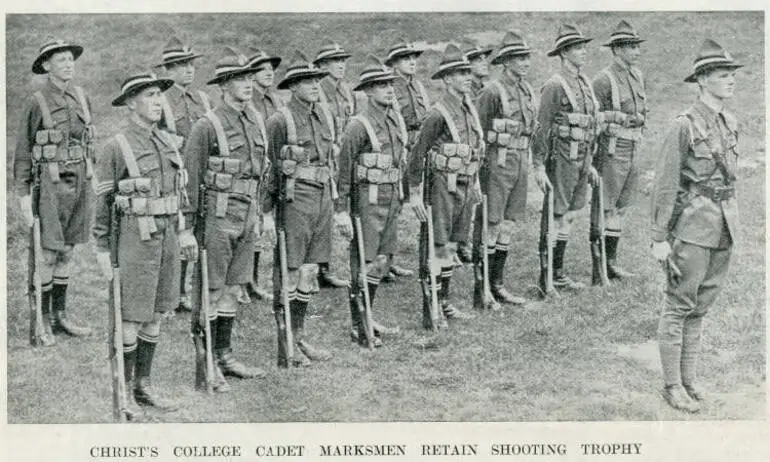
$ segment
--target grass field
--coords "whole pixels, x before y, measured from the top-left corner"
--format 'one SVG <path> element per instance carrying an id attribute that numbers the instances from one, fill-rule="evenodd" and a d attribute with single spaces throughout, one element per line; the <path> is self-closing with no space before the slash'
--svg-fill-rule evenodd
<path id="1" fill-rule="evenodd" d="M 627 18 L 648 41 L 643 45 L 642 67 L 647 74 L 651 113 L 645 143 L 638 161 L 644 171 L 651 169 L 656 143 L 666 123 L 693 101 L 695 90 L 682 81 L 703 38 L 714 37 L 747 66 L 738 72 L 736 99 L 729 104 L 741 123 L 739 186 L 742 232 L 723 295 L 707 318 L 700 374 L 711 399 L 699 416 L 687 416 L 669 409 L 659 396 L 661 381 L 655 339 L 663 276 L 648 252 L 648 198 L 639 192 L 621 243 L 621 262 L 639 278 L 561 298 L 548 305 L 533 303 L 498 314 L 485 313 L 464 324 L 453 326 L 429 341 L 420 327 L 420 296 L 415 278 L 380 287 L 374 312 L 384 323 L 401 325 L 402 334 L 374 353 L 357 348 L 347 338 L 349 319 L 345 290 L 324 291 L 313 299 L 308 334 L 337 355 L 331 362 L 303 371 L 275 368 L 275 328 L 269 305 L 256 303 L 242 309 L 233 336 L 238 357 L 268 370 L 266 380 L 235 382 L 231 394 L 207 397 L 193 391 L 193 347 L 188 334 L 189 318 L 183 314 L 165 322 L 154 369 L 155 385 L 182 405 L 179 412 L 155 418 L 169 422 L 648 420 L 709 419 L 759 419 L 765 416 L 765 195 L 764 18 L 762 13 L 609 13 L 214 15 L 11 15 L 6 17 L 7 163 L 12 160 L 15 133 L 24 99 L 38 80 L 31 80 L 30 66 L 41 40 L 52 31 L 87 48 L 78 62 L 79 82 L 91 95 L 101 144 L 119 129 L 124 112 L 109 107 L 129 66 L 154 64 L 168 36 L 176 32 L 208 56 L 200 62 L 198 82 L 209 79 L 220 46 L 254 44 L 286 57 L 294 47 L 312 55 L 325 35 L 332 36 L 352 52 L 348 79 L 355 79 L 368 52 L 384 55 L 389 44 L 403 33 L 435 50 L 467 33 L 485 44 L 497 44 L 506 28 L 523 29 L 535 51 L 531 79 L 536 88 L 557 68 L 557 60 L 545 58 L 560 21 L 575 21 L 586 35 L 600 38 L 591 44 L 587 73 L 591 76 L 608 63 L 610 52 L 600 46 L 619 19 Z M 107 285 L 98 274 L 91 246 L 77 248 L 70 302 L 72 316 L 94 326 L 96 335 L 84 340 L 61 339 L 54 348 L 34 349 L 27 344 L 26 237 L 11 190 L 7 202 L 7 274 L 8 422 L 13 423 L 86 423 L 110 421 L 110 378 L 107 358 Z M 536 242 L 540 197 L 533 189 L 527 215 L 512 250 L 505 284 L 519 294 L 528 291 L 538 278 Z M 567 255 L 566 268 L 579 280 L 590 280 L 587 211 L 577 221 Z M 402 216 L 399 262 L 416 268 L 416 222 L 409 211 Z M 460 269 L 453 280 L 453 296 L 458 305 L 470 305 L 472 277 L 470 269 Z M 420 74 L 427 79 L 440 56 L 430 50 L 421 62 Z M 334 265 L 347 274 L 342 243 L 334 248 Z M 263 268 L 263 280 L 269 280 L 270 266 Z M 441 88 L 428 81 L 433 95 Z"/>

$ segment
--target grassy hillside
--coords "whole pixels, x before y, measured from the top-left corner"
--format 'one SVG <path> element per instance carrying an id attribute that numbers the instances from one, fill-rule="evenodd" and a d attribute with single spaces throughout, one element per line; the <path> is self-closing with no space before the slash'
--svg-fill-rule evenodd
<path id="1" fill-rule="evenodd" d="M 643 170 L 651 169 L 656 143 L 667 122 L 691 103 L 696 90 L 682 81 L 703 38 L 713 37 L 747 65 L 738 72 L 738 91 L 730 106 L 741 123 L 741 164 L 739 189 L 743 231 L 723 296 L 707 318 L 701 376 L 713 399 L 699 416 L 684 416 L 669 409 L 658 396 L 661 383 L 655 340 L 663 277 L 648 251 L 648 198 L 639 193 L 621 244 L 621 262 L 639 274 L 638 279 L 563 297 L 549 305 L 533 303 L 498 314 L 487 314 L 443 332 L 429 342 L 419 326 L 419 291 L 414 278 L 381 287 L 374 310 L 385 323 L 401 325 L 403 334 L 372 354 L 352 346 L 346 337 L 349 321 L 345 291 L 324 291 L 314 298 L 308 334 L 337 354 L 333 362 L 305 371 L 282 371 L 274 368 L 275 332 L 269 305 L 256 303 L 241 310 L 234 339 L 238 356 L 269 371 L 266 381 L 234 382 L 231 395 L 208 398 L 193 391 L 193 356 L 186 315 L 166 321 L 154 371 L 159 388 L 178 399 L 183 409 L 159 420 L 184 422 L 205 421 L 260 422 L 264 421 L 591 420 L 751 419 L 764 415 L 765 349 L 765 304 L 764 19 L 761 13 L 665 13 L 356 14 L 88 15 L 10 15 L 6 17 L 7 162 L 12 160 L 15 130 L 29 89 L 41 83 L 29 71 L 39 46 L 50 31 L 87 48 L 78 62 L 78 81 L 92 97 L 100 145 L 119 128 L 125 113 L 109 106 L 129 67 L 154 65 L 169 34 L 179 34 L 206 55 L 198 69 L 198 83 L 210 79 L 220 46 L 253 44 L 285 57 L 297 48 L 312 56 L 325 36 L 336 39 L 354 54 L 349 63 L 349 80 L 355 80 L 368 52 L 383 56 L 391 42 L 403 34 L 430 47 L 420 64 L 420 75 L 429 78 L 445 42 L 469 34 L 485 44 L 497 44 L 506 28 L 522 29 L 534 50 L 532 80 L 536 88 L 557 68 L 558 60 L 546 58 L 560 21 L 575 21 L 586 35 L 598 38 L 590 45 L 587 75 L 593 75 L 609 62 L 610 52 L 601 46 L 618 20 L 626 17 L 644 37 L 642 67 L 647 77 L 651 111 L 646 139 L 638 161 Z M 6 204 L 8 220 L 8 420 L 17 423 L 76 423 L 109 421 L 109 372 L 106 357 L 106 283 L 99 277 L 90 245 L 76 250 L 71 303 L 73 317 L 90 322 L 97 334 L 86 340 L 63 339 L 52 349 L 31 349 L 27 343 L 28 318 L 24 291 L 26 238 L 12 193 Z M 536 242 L 540 196 L 531 190 L 529 211 L 510 256 L 506 283 L 513 292 L 527 292 L 538 278 Z M 590 279 L 586 213 L 578 219 L 567 255 L 567 269 L 585 282 Z M 408 210 L 401 219 L 401 262 L 416 268 L 416 222 Z M 461 306 L 470 304 L 472 276 L 469 268 L 455 272 L 452 295 Z M 334 264 L 344 274 L 346 258 L 341 243 L 334 247 Z M 426 80 L 430 92 L 437 96 L 440 85 Z M 269 280 L 270 266 L 263 268 L 263 280 Z"/>

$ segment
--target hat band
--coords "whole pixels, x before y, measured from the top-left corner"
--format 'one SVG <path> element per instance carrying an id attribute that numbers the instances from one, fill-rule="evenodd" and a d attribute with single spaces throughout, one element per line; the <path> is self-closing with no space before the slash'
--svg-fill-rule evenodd
<path id="1" fill-rule="evenodd" d="M 611 41 L 619 40 L 634 39 L 634 40 L 639 38 L 638 35 L 631 33 L 621 32 L 617 32 L 619 33 L 614 33 L 610 36 Z"/>
<path id="2" fill-rule="evenodd" d="M 446 63 L 442 63 L 439 67 L 437 72 L 441 72 L 452 68 L 466 66 L 470 66 L 470 63 L 464 60 L 460 61 L 453 61 Z"/>
<path id="3" fill-rule="evenodd" d="M 297 68 L 289 69 L 285 75 L 284 80 L 293 78 L 297 75 L 308 74 L 318 72 L 316 68 L 304 67 L 300 67 L 302 68 Z"/>
<path id="4" fill-rule="evenodd" d="M 405 53 L 419 53 L 420 51 L 411 46 L 401 45 L 396 48 L 391 49 L 388 54 L 388 58 L 391 59 L 397 55 Z"/>
<path id="5" fill-rule="evenodd" d="M 221 75 L 233 72 L 244 70 L 246 70 L 246 68 L 242 66 L 235 65 L 223 65 L 221 66 L 217 66 L 215 70 L 216 77 L 217 76 L 221 76 Z"/>
<path id="6" fill-rule="evenodd" d="M 379 69 L 372 70 L 366 70 L 362 72 L 359 78 L 360 82 L 362 82 L 371 79 L 377 78 L 390 77 L 394 75 L 392 71 Z"/>
<path id="7" fill-rule="evenodd" d="M 342 53 L 344 54 L 348 54 L 345 50 L 341 48 L 336 48 L 338 49 L 330 49 L 319 52 L 315 60 L 317 61 L 333 55 Z"/>
<path id="8" fill-rule="evenodd" d="M 724 64 L 729 65 L 734 64 L 733 60 L 723 56 L 718 56 L 716 57 L 709 57 L 697 60 L 694 64 L 694 68 L 696 72 L 702 67 L 713 64 Z"/>
<path id="9" fill-rule="evenodd" d="M 47 44 L 46 44 L 42 47 L 41 48 L 39 54 L 42 55 L 47 53 L 54 49 L 69 47 L 73 45 L 63 42 L 52 42 Z"/>
<path id="10" fill-rule="evenodd" d="M 577 33 L 572 34 L 560 37 L 557 40 L 554 47 L 556 48 L 560 48 L 565 42 L 571 41 L 577 39 L 584 39 L 584 38 L 581 34 Z"/>
<path id="11" fill-rule="evenodd" d="M 153 82 L 157 80 L 156 76 L 152 74 L 144 74 L 129 78 L 121 87 L 121 93 L 125 94 L 125 93 L 129 92 L 132 88 L 146 83 Z"/>
<path id="12" fill-rule="evenodd" d="M 508 53 L 519 51 L 523 51 L 528 53 L 531 51 L 529 47 L 525 44 L 515 44 L 513 45 L 509 45 L 504 47 L 500 49 L 498 54 L 501 55 Z"/>

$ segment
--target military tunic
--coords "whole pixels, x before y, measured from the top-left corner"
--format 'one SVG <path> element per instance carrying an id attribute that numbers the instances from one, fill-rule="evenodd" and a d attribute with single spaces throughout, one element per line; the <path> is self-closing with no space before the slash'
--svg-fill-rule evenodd
<path id="1" fill-rule="evenodd" d="M 488 197 L 488 222 L 495 224 L 505 220 L 522 220 L 526 208 L 529 161 L 529 144 L 537 122 L 536 97 L 531 86 L 504 73 L 499 81 L 487 85 L 477 102 L 478 112 L 482 128 L 487 136 L 487 162 L 481 174 L 481 189 Z M 494 130 L 494 119 L 507 119 L 518 123 L 517 129 L 511 134 L 509 147 L 502 147 L 498 141 L 490 142 L 489 137 Z M 498 84 L 503 87 L 505 94 L 501 94 Z M 507 100 L 506 106 L 501 102 L 504 96 Z M 501 156 L 500 149 L 505 149 L 505 153 Z M 497 140 L 497 135 L 491 135 Z"/>
<path id="2" fill-rule="evenodd" d="M 464 162 L 462 167 L 463 171 L 474 163 L 477 169 L 483 149 L 483 140 L 480 131 L 480 126 L 476 126 L 475 111 L 468 95 L 464 100 L 447 91 L 441 100 L 453 121 L 457 131 L 457 139 L 453 139 L 444 117 L 436 107 L 430 110 L 419 134 L 409 162 L 408 172 L 409 184 L 414 187 L 421 184 L 426 156 L 430 156 L 429 168 L 432 184 L 430 199 L 434 226 L 434 241 L 437 246 L 445 245 L 450 242 L 459 242 L 468 236 L 472 218 L 473 205 L 478 201 L 475 192 L 475 172 L 452 174 L 456 176 L 456 189 L 452 191 L 452 176 L 436 169 L 436 154 L 441 153 L 443 145 L 458 143 L 467 145 L 471 148 L 470 162 Z"/>
<path id="3" fill-rule="evenodd" d="M 579 210 L 585 206 L 586 200 L 588 168 L 591 164 L 595 129 L 594 115 L 597 107 L 591 86 L 585 76 L 563 69 L 544 85 L 538 115 L 538 126 L 533 139 L 533 163 L 535 167 L 545 165 L 547 175 L 554 188 L 554 213 L 559 216 L 569 211 Z M 578 122 L 579 126 L 573 126 L 566 117 L 569 113 L 589 116 Z M 558 79 L 563 79 L 571 91 L 569 96 Z M 570 139 L 571 128 L 579 128 L 573 131 L 581 140 Z"/>
<path id="4" fill-rule="evenodd" d="M 676 334 L 676 320 L 689 316 L 702 316 L 713 304 L 720 290 L 727 271 L 733 244 L 738 228 L 738 214 L 733 175 L 736 169 L 738 151 L 737 140 L 737 124 L 733 116 L 723 112 L 718 113 L 699 99 L 685 114 L 678 117 L 665 136 L 658 158 L 652 214 L 652 240 L 657 241 L 668 240 L 672 245 L 671 260 L 678 268 L 682 276 L 670 276 L 666 293 L 668 302 L 662 317 L 671 319 Z M 721 157 L 724 171 L 717 161 Z"/>
<path id="5" fill-rule="evenodd" d="M 396 108 L 400 111 L 405 121 L 409 135 L 409 145 L 412 146 L 416 140 L 418 132 L 427 114 L 430 103 L 428 95 L 423 84 L 412 76 L 405 76 L 396 72 L 396 76 L 400 77 L 393 81 L 393 85 L 397 100 Z"/>
<path id="6" fill-rule="evenodd" d="M 169 114 L 164 110 L 163 116 L 158 126 L 182 137 L 185 141 L 189 137 L 193 124 L 204 115 L 209 104 L 199 92 L 189 90 L 176 83 L 163 93 L 168 103 Z M 167 120 L 169 116 L 173 116 L 173 122 Z"/>
<path id="7" fill-rule="evenodd" d="M 296 129 L 297 145 L 304 148 L 304 159 L 297 164 L 307 172 L 326 172 L 325 178 L 318 177 L 321 181 L 304 178 L 295 178 L 293 190 L 293 199 L 284 204 L 284 215 L 287 244 L 287 260 L 289 269 L 297 269 L 304 263 L 312 264 L 330 261 L 333 203 L 331 184 L 328 177 L 331 173 L 330 160 L 335 156 L 333 120 L 329 120 L 319 104 L 309 104 L 292 97 L 286 107 L 292 117 Z M 275 178 L 272 184 L 271 195 L 273 201 L 278 198 L 279 192 L 277 186 L 282 163 L 281 152 L 283 147 L 289 144 L 286 119 L 283 113 L 278 111 L 266 122 L 269 142 L 269 157 L 274 167 Z"/>
<path id="8" fill-rule="evenodd" d="M 646 93 L 646 85 L 641 71 L 636 68 L 630 68 L 617 59 L 613 64 L 608 67 L 594 78 L 593 87 L 599 106 L 599 112 L 617 111 L 627 114 L 623 123 L 618 128 L 623 133 L 616 133 L 612 130 L 602 132 L 597 140 L 598 149 L 594 159 L 594 164 L 603 179 L 604 205 L 606 210 L 625 207 L 629 205 L 638 174 L 634 158 L 641 140 L 642 129 L 648 112 Z M 615 89 L 607 74 L 611 74 L 616 85 Z"/>
<path id="9" fill-rule="evenodd" d="M 70 159 L 53 162 L 33 162 L 32 154 L 37 132 L 45 129 L 43 122 L 43 112 L 35 97 L 30 97 L 24 109 L 20 125 L 13 162 L 14 186 L 18 195 L 28 195 L 35 169 L 40 165 L 39 210 L 42 248 L 60 252 L 68 251 L 74 244 L 87 243 L 92 212 L 93 193 L 87 178 L 87 165 L 81 157 L 86 151 L 84 141 L 89 141 L 85 122 L 87 117 L 72 85 L 63 91 L 48 80 L 40 91 L 49 109 L 54 127 L 63 133 L 63 140 L 58 146 L 56 156 Z M 48 166 L 55 162 L 59 178 L 54 178 Z M 90 103 L 86 102 L 90 114 Z"/>
<path id="10" fill-rule="evenodd" d="M 486 86 L 487 79 L 481 79 L 474 76 L 471 81 L 470 95 L 473 101 L 476 102 L 483 92 Z"/>
<path id="11" fill-rule="evenodd" d="M 335 129 L 336 133 L 342 134 L 351 116 L 356 113 L 356 100 L 348 84 L 341 80 L 337 80 L 328 74 L 320 81 L 321 93 L 321 102 L 327 105 L 334 119 Z"/>
<path id="12" fill-rule="evenodd" d="M 268 89 L 264 91 L 257 85 L 255 85 L 252 99 L 255 109 L 261 113 L 266 122 L 277 110 L 286 105 L 281 97 L 281 96 L 271 89 Z"/>
<path id="13" fill-rule="evenodd" d="M 166 312 L 174 309 L 178 304 L 180 271 L 178 232 L 178 217 L 173 205 L 152 215 L 134 205 L 133 198 L 131 207 L 120 206 L 118 240 L 118 263 L 121 270 L 121 292 L 123 320 L 135 322 L 148 322 L 153 320 L 153 312 Z M 131 149 L 140 178 L 151 179 L 152 184 L 149 194 L 143 196 L 159 202 L 180 204 L 181 198 L 178 182 L 181 165 L 179 154 L 168 135 L 154 126 L 144 126 L 131 119 L 122 133 Z M 97 163 L 98 186 L 93 234 L 98 251 L 110 251 L 111 241 L 117 235 L 111 227 L 117 199 L 122 195 L 119 186 L 120 181 L 133 178 L 118 140 L 114 138 L 107 143 Z M 149 229 L 149 236 L 141 236 Z"/>
<path id="14" fill-rule="evenodd" d="M 374 152 L 369 134 L 361 121 L 354 117 L 342 137 L 339 166 L 339 192 L 340 196 L 337 206 L 337 210 L 345 210 L 349 199 L 351 213 L 361 217 L 366 262 L 372 262 L 376 256 L 392 254 L 397 250 L 397 218 L 401 209 L 403 194 L 400 175 L 396 182 L 380 184 L 376 186 L 376 197 L 370 197 L 369 183 L 361 177 L 359 171 L 365 170 L 361 154 Z M 380 146 L 377 154 L 392 156 L 391 168 L 397 168 L 402 174 L 405 169 L 406 139 L 396 113 L 393 109 L 369 100 L 362 115 L 369 121 Z M 351 246 L 351 274 L 357 274 L 358 270 L 356 263 L 358 259 L 356 246 Z M 369 199 L 376 199 L 374 203 Z"/>
<path id="15" fill-rule="evenodd" d="M 199 193 L 201 184 L 205 184 L 205 242 L 201 243 L 208 250 L 208 264 L 209 286 L 211 290 L 248 283 L 252 280 L 254 260 L 255 224 L 261 212 L 261 193 L 264 186 L 262 179 L 267 176 L 266 143 L 258 114 L 247 105 L 243 110 L 237 110 L 228 104 L 224 103 L 213 112 L 221 126 L 227 145 L 227 156 L 222 156 L 217 131 L 210 117 L 202 117 L 194 125 L 185 150 L 185 156 L 189 173 L 188 193 L 190 198 L 188 226 L 194 222 L 196 213 L 200 215 L 202 202 Z"/>

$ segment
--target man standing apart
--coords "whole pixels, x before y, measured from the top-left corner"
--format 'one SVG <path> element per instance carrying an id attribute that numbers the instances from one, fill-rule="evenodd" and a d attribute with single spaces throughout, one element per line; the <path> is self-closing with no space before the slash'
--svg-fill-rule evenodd
<path id="1" fill-rule="evenodd" d="M 533 162 L 536 181 L 540 189 L 553 196 L 556 242 L 553 249 L 548 248 L 546 220 L 541 220 L 541 233 L 539 247 L 541 263 L 539 286 L 542 293 L 546 294 L 546 287 L 548 252 L 553 252 L 553 284 L 556 289 L 582 290 L 585 285 L 570 278 L 563 270 L 564 257 L 572 222 L 576 212 L 585 207 L 588 178 L 594 183 L 599 175 L 591 164 L 597 124 L 596 119 L 597 103 L 588 79 L 581 71 L 586 61 L 585 43 L 593 40 L 583 36 L 574 24 L 563 24 L 559 29 L 554 48 L 546 54 L 551 57 L 560 56 L 561 70 L 552 76 L 543 88 L 538 118 L 538 124 L 533 141 Z M 548 211 L 544 200 L 543 212 Z"/>
<path id="2" fill-rule="evenodd" d="M 113 278 L 111 247 L 117 247 L 117 264 L 121 271 L 121 287 L 124 369 L 126 388 L 138 404 L 164 411 L 175 410 L 176 406 L 161 399 L 151 385 L 150 376 L 155 351 L 160 335 L 161 321 L 165 314 L 177 307 L 179 291 L 180 251 L 188 260 L 195 260 L 197 244 L 192 232 L 183 230 L 182 208 L 186 200 L 184 180 L 186 175 L 175 141 L 169 134 L 157 127 L 162 111 L 162 92 L 172 86 L 173 80 L 159 79 L 151 72 L 137 71 L 130 74 L 121 87 L 121 94 L 112 101 L 114 107 L 127 107 L 130 111 L 126 128 L 109 141 L 97 164 L 98 183 L 95 220 L 93 228 L 99 266 L 107 279 Z"/>
<path id="3" fill-rule="evenodd" d="M 267 145 L 265 123 L 261 116 L 251 105 L 254 69 L 248 66 L 247 59 L 234 48 L 226 47 L 221 58 L 217 61 L 214 78 L 208 81 L 208 85 L 218 85 L 222 93 L 222 104 L 195 123 L 185 149 L 185 158 L 188 164 L 190 206 L 186 224 L 206 236 L 201 243 L 208 255 L 209 318 L 214 357 L 218 366 L 215 390 L 219 392 L 229 391 L 229 386 L 218 370 L 225 375 L 243 379 L 260 378 L 266 374 L 261 369 L 248 367 L 234 357 L 231 340 L 233 325 L 239 306 L 238 298 L 246 285 L 252 281 L 254 248 L 262 206 L 260 198 L 269 167 L 266 155 Z M 268 231 L 274 228 L 272 217 L 266 216 L 262 218 Z"/>
<path id="4" fill-rule="evenodd" d="M 266 122 L 278 109 L 284 106 L 283 100 L 273 89 L 275 71 L 283 60 L 279 57 L 270 56 L 262 50 L 257 48 L 251 48 L 251 54 L 248 65 L 255 70 L 254 78 L 253 103 L 255 108 Z M 259 300 L 273 301 L 273 297 L 271 293 L 259 286 L 259 264 L 262 251 L 270 244 L 259 234 L 255 244 L 254 255 L 253 282 L 248 285 L 249 296 Z"/>
<path id="5" fill-rule="evenodd" d="M 410 204 L 419 220 L 427 221 L 427 213 L 423 201 L 422 182 L 430 182 L 430 196 L 427 201 L 432 205 L 433 237 L 436 260 L 430 268 L 440 282 L 438 300 L 446 319 L 471 319 L 473 315 L 462 311 L 449 303 L 449 292 L 457 241 L 467 235 L 472 220 L 473 196 L 478 197 L 478 168 L 484 154 L 483 133 L 476 109 L 470 98 L 471 66 L 457 46 L 448 44 L 438 69 L 431 78 L 442 80 L 446 87 L 442 97 L 429 112 L 420 132 L 409 162 Z M 423 290 L 423 327 L 432 328 L 430 313 L 430 290 Z M 427 280 L 422 284 L 427 287 Z"/>
<path id="6" fill-rule="evenodd" d="M 397 240 L 398 217 L 404 198 L 402 180 L 406 164 L 407 130 L 402 117 L 393 107 L 395 94 L 392 83 L 396 78 L 392 71 L 374 56 L 370 55 L 354 90 L 367 92 L 368 100 L 364 113 L 353 117 L 341 140 L 339 198 L 336 207 L 341 234 L 348 238 L 353 237 L 353 227 L 350 215 L 360 219 L 362 236 L 356 235 L 355 240 L 362 239 L 365 255 L 359 255 L 357 245 L 350 245 L 350 260 L 353 283 L 350 293 L 350 307 L 353 329 L 351 337 L 362 346 L 368 346 L 359 309 L 364 302 L 363 290 L 368 290 L 369 301 L 373 303 L 380 280 L 389 270 L 388 255 L 395 251 Z M 380 336 L 395 331 L 373 322 L 374 346 L 381 346 Z M 367 281 L 360 280 L 360 257 L 366 261 Z"/>
<path id="7" fill-rule="evenodd" d="M 164 68 L 168 77 L 174 81 L 174 85 L 162 94 L 165 99 L 163 106 L 163 115 L 159 123 L 159 127 L 179 137 L 180 145 L 179 149 L 183 152 L 184 142 L 188 139 L 192 125 L 210 109 L 210 103 L 206 94 L 202 91 L 192 91 L 191 86 L 195 77 L 195 60 L 203 56 L 194 52 L 189 45 L 184 45 L 178 37 L 172 37 L 163 49 L 161 63 L 155 66 Z M 183 258 L 181 262 L 180 285 L 180 300 L 177 311 L 191 311 L 191 298 L 187 292 L 187 273 L 188 261 Z"/>
<path id="8" fill-rule="evenodd" d="M 706 396 L 697 383 L 696 368 L 704 316 L 714 304 L 726 277 L 738 226 L 738 208 L 735 193 L 736 171 L 738 152 L 738 125 L 735 118 L 725 110 L 725 102 L 735 94 L 735 70 L 741 66 L 716 42 L 706 39 L 694 62 L 694 70 L 684 81 L 698 84 L 700 95 L 697 101 L 673 121 L 663 140 L 658 157 L 652 206 L 652 253 L 655 258 L 664 263 L 667 279 L 665 304 L 661 313 L 658 333 L 664 383 L 663 396 L 671 407 L 688 412 L 697 412 Z"/>
<path id="9" fill-rule="evenodd" d="M 502 78 L 490 82 L 479 98 L 477 103 L 480 121 L 486 135 L 487 155 L 480 174 L 482 190 L 488 199 L 488 207 L 486 249 L 481 245 L 481 212 L 477 210 L 475 226 L 476 236 L 474 259 L 476 270 L 475 304 L 477 308 L 481 308 L 482 285 L 480 276 L 482 257 L 481 252 L 486 251 L 488 255 L 491 292 L 497 302 L 508 304 L 523 304 L 525 300 L 521 297 L 510 294 L 504 287 L 503 279 L 508 252 L 516 229 L 516 222 L 523 220 L 526 209 L 530 143 L 537 121 L 537 97 L 532 87 L 526 80 L 530 67 L 530 48 L 518 31 L 510 31 L 505 34 L 501 46 L 491 64 L 503 65 Z"/>
<path id="10" fill-rule="evenodd" d="M 637 176 L 635 161 L 641 141 L 647 113 L 645 80 L 642 73 L 637 66 L 640 54 L 640 43 L 644 42 L 629 23 L 623 19 L 615 28 L 608 43 L 613 55 L 613 63 L 604 69 L 594 78 L 593 88 L 607 128 L 598 137 L 598 148 L 593 162 L 603 181 L 604 224 L 607 276 L 611 279 L 621 279 L 634 275 L 619 267 L 616 262 L 618 245 L 622 227 L 622 220 L 627 207 L 631 202 Z M 592 214 L 591 233 L 590 237 L 593 268 L 593 284 L 599 283 L 602 260 L 598 217 Z"/>
<path id="11" fill-rule="evenodd" d="M 292 93 L 291 100 L 268 120 L 269 153 L 274 173 L 271 194 L 272 204 L 281 208 L 276 215 L 283 218 L 278 225 L 285 230 L 286 250 L 287 282 L 281 279 L 279 251 L 274 254 L 274 293 L 285 283 L 289 293 L 289 307 L 285 307 L 280 296 L 274 299 L 274 311 L 279 324 L 285 309 L 290 309 L 292 337 L 301 354 L 294 355 L 293 366 L 307 366 L 316 361 L 331 360 L 332 354 L 310 344 L 304 334 L 306 313 L 312 294 L 318 292 L 318 263 L 329 261 L 332 238 L 332 217 L 336 192 L 332 185 L 333 163 L 338 154 L 335 142 L 334 119 L 326 107 L 320 104 L 320 80 L 328 73 L 319 69 L 300 52 L 296 52 L 283 79 L 278 85 L 278 89 L 289 89 Z M 278 362 L 279 367 L 289 367 L 283 343 L 279 337 Z"/>
<path id="12" fill-rule="evenodd" d="M 84 51 L 81 46 L 49 37 L 42 46 L 32 66 L 32 73 L 49 76 L 46 83 L 27 103 L 22 116 L 13 163 L 15 188 L 19 197 L 22 214 L 31 230 L 35 215 L 40 219 L 42 254 L 36 259 L 42 262 L 42 268 L 35 268 L 41 275 L 43 292 L 41 297 L 44 333 L 40 340 L 43 346 L 55 345 L 54 334 L 63 333 L 73 336 L 85 336 L 91 333 L 91 328 L 79 326 L 66 317 L 66 297 L 70 273 L 70 262 L 75 244 L 87 243 L 93 197 L 89 181 L 92 176 L 93 146 L 93 128 L 90 104 L 82 88 L 71 83 L 75 73 L 75 62 Z"/>
<path id="13" fill-rule="evenodd" d="M 416 77 L 417 65 L 417 60 L 424 50 L 416 48 L 414 44 L 404 38 L 390 47 L 385 65 L 393 68 L 397 78 L 393 83 L 396 96 L 395 109 L 400 112 L 407 126 L 408 138 L 408 150 L 412 149 L 430 105 L 429 96 L 423 83 Z M 389 257 L 390 263 L 390 272 L 381 279 L 385 282 L 392 282 L 397 277 L 407 277 L 413 275 L 413 271 L 395 264 L 392 253 Z M 405 178 L 403 188 L 408 197 L 409 187 L 408 182 Z"/>

